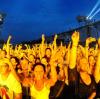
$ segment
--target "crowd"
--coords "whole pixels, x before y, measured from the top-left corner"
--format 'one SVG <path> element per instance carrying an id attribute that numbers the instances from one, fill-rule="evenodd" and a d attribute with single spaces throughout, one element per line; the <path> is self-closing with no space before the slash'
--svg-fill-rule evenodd
<path id="1" fill-rule="evenodd" d="M 7 41 L 0 50 L 0 95 L 1 99 L 95 99 L 100 98 L 100 46 L 100 38 L 97 40 L 96 38 L 90 37 L 87 38 L 84 46 L 79 44 L 80 37 L 79 32 L 76 31 L 72 34 L 71 39 L 71 43 L 70 41 L 68 45 L 63 45 L 63 43 L 61 43 L 58 47 L 56 42 L 57 38 L 57 35 L 55 35 L 53 42 L 49 44 L 46 43 L 45 37 L 43 34 L 41 44 L 35 44 L 31 46 L 27 44 L 24 45 L 24 49 L 23 50 L 23 45 L 19 44 L 19 45 L 14 46 L 10 43 L 11 37 L 12 36 L 9 36 Z"/>

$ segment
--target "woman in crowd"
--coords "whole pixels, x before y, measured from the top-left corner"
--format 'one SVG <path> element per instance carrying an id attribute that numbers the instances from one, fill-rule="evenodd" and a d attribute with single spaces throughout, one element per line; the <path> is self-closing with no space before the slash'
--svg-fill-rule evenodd
<path id="1" fill-rule="evenodd" d="M 54 64 L 51 64 L 51 75 L 50 79 L 45 78 L 45 70 L 46 72 L 45 67 L 44 65 L 40 63 L 36 63 L 33 67 L 34 74 L 34 78 L 32 82 L 31 80 L 30 87 L 30 89 L 31 99 L 35 99 L 33 98 L 38 99 L 49 99 L 50 87 L 54 85 L 57 79 L 56 69 L 55 68 Z"/>
<path id="2" fill-rule="evenodd" d="M 77 49 L 77 48 L 79 40 L 79 32 L 75 32 L 74 34 L 73 32 L 72 39 L 72 47 L 70 53 L 69 65 L 68 70 L 68 81 L 69 85 L 68 88 L 69 86 L 67 93 L 69 94 L 68 98 L 69 96 L 69 99 L 74 99 L 72 98 L 77 99 L 77 93 L 78 95 L 77 90 L 77 74 L 76 63 L 76 59 L 77 53 L 76 55 Z M 71 94 L 72 93 L 74 94 Z"/>
<path id="3" fill-rule="evenodd" d="M 20 82 L 16 79 L 12 72 L 13 70 L 13 68 L 11 63 L 8 59 L 4 59 L 0 61 L 0 95 L 2 99 L 22 99 L 22 90 Z"/>
<path id="4" fill-rule="evenodd" d="M 89 64 L 87 58 L 83 57 L 80 59 L 79 65 L 80 67 L 79 73 L 78 84 L 79 87 L 78 88 L 79 99 L 94 99 L 96 95 L 96 84 L 94 79 L 92 70 L 94 70 L 94 69 L 89 67 Z"/>
<path id="5" fill-rule="evenodd" d="M 29 62 L 25 57 L 21 59 L 20 62 L 21 69 L 22 69 L 20 73 L 19 74 L 20 81 L 22 85 L 23 95 L 23 99 L 29 99 L 29 80 L 31 77 L 28 70 L 29 64 Z"/>

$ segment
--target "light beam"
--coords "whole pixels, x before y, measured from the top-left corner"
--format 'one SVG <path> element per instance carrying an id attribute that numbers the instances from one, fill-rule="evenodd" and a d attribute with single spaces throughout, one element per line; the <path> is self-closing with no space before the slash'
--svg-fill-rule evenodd
<path id="1" fill-rule="evenodd" d="M 100 0 L 97 1 L 97 2 L 90 13 L 87 17 L 87 20 L 89 18 L 96 9 L 100 3 Z"/>
<path id="2" fill-rule="evenodd" d="M 89 18 L 90 19 L 91 19 L 97 14 L 100 12 L 100 8 Z"/>

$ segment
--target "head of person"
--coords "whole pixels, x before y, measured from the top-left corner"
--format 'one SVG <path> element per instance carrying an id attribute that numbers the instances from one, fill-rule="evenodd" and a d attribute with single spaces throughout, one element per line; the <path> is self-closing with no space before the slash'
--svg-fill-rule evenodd
<path id="1" fill-rule="evenodd" d="M 96 64 L 95 57 L 92 55 L 91 54 L 88 58 L 88 61 L 90 66 L 94 66 Z"/>
<path id="2" fill-rule="evenodd" d="M 22 70 L 28 70 L 28 67 L 29 63 L 28 59 L 24 58 L 23 57 L 20 61 L 20 63 Z"/>
<path id="3" fill-rule="evenodd" d="M 92 55 L 91 54 L 88 58 L 89 66 L 91 75 L 92 74 L 94 74 L 94 71 L 96 63 L 95 57 Z"/>
<path id="4" fill-rule="evenodd" d="M 3 62 L 0 62 L 0 73 L 3 75 L 5 75 L 9 73 L 10 71 L 9 64 L 5 62 L 1 61 Z"/>
<path id="5" fill-rule="evenodd" d="M 45 50 L 45 54 L 49 59 L 51 56 L 51 49 L 50 48 L 46 48 Z"/>
<path id="6" fill-rule="evenodd" d="M 57 58 L 59 59 L 57 61 L 58 65 L 62 65 L 64 62 L 64 60 L 62 56 L 61 56 Z"/>
<path id="7" fill-rule="evenodd" d="M 18 64 L 19 66 L 19 59 L 16 57 L 11 57 L 11 62 L 15 69 L 17 66 Z"/>
<path id="8" fill-rule="evenodd" d="M 89 53 L 88 51 L 89 55 L 94 55 L 95 54 L 95 50 L 92 46 L 90 49 L 89 47 Z"/>
<path id="9" fill-rule="evenodd" d="M 86 57 L 82 57 L 79 61 L 79 66 L 81 71 L 88 72 L 89 72 L 89 65 L 88 61 Z"/>
<path id="10" fill-rule="evenodd" d="M 30 62 L 35 63 L 35 56 L 31 54 L 27 56 L 29 57 L 28 58 Z"/>
<path id="11" fill-rule="evenodd" d="M 36 80 L 42 80 L 43 79 L 45 75 L 45 70 L 46 72 L 45 67 L 45 65 L 41 63 L 36 63 L 33 67 L 34 76 Z"/>
<path id="12" fill-rule="evenodd" d="M 1 58 L 5 58 L 7 54 L 6 50 L 1 50 L 0 56 Z"/>

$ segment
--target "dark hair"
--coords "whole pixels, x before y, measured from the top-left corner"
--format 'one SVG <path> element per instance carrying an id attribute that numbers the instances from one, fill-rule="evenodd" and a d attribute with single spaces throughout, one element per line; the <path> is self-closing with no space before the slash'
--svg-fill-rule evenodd
<path id="1" fill-rule="evenodd" d="M 43 67 L 44 73 L 46 71 L 45 66 L 45 65 L 41 63 L 38 63 L 34 64 L 32 69 L 34 72 L 35 67 L 39 65 Z"/>
<path id="2" fill-rule="evenodd" d="M 97 41 L 94 41 L 89 44 L 89 48 L 96 48 L 96 45 Z"/>
<path id="3" fill-rule="evenodd" d="M 27 60 L 29 63 L 29 60 L 24 56 L 22 57 L 21 57 L 20 61 Z"/>
<path id="4" fill-rule="evenodd" d="M 47 50 L 50 50 L 50 53 L 52 51 L 51 48 L 49 48 L 49 47 L 45 49 L 45 53 Z"/>

